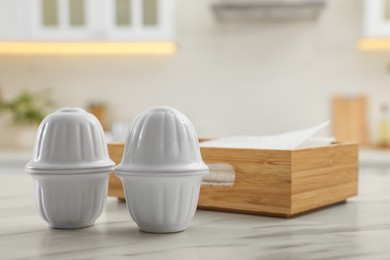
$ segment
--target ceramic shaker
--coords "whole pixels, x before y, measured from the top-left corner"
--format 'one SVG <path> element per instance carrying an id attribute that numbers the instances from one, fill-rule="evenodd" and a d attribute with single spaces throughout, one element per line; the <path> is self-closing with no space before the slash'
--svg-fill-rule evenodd
<path id="1" fill-rule="evenodd" d="M 116 168 L 116 174 L 121 180 L 124 187 L 126 200 L 129 212 L 141 231 L 156 233 L 166 233 L 177 232 L 185 230 L 196 211 L 200 187 L 202 179 L 208 171 L 206 164 L 202 161 L 196 132 L 192 124 L 186 116 L 174 108 L 168 107 L 154 107 L 139 115 L 133 123 L 126 140 L 125 149 L 121 163 Z"/>
<path id="2" fill-rule="evenodd" d="M 101 125 L 96 117 L 80 108 L 62 108 L 46 117 L 39 126 L 32 157 L 26 166 L 26 171 L 33 176 L 37 203 L 40 214 L 50 227 L 66 229 L 87 227 L 92 225 L 101 213 L 107 197 L 108 181 L 108 175 L 114 168 L 115 164 L 109 157 L 103 130 Z"/>

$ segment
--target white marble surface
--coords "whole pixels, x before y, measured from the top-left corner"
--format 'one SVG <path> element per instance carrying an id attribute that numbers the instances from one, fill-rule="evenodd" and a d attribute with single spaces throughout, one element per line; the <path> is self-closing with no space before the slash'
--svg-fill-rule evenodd
<path id="1" fill-rule="evenodd" d="M 184 232 L 165 235 L 156 235 L 139 232 L 135 224 L 130 218 L 124 203 L 120 203 L 115 199 L 109 198 L 105 211 L 93 227 L 75 230 L 57 230 L 48 228 L 45 222 L 41 220 L 35 208 L 31 177 L 24 174 L 0 174 L 0 259 L 179 259 L 300 259 L 390 259 L 390 170 L 364 170 L 360 175 L 360 195 L 343 204 L 291 219 L 286 219 L 204 211 L 198 211 L 189 228 Z"/>
<path id="2" fill-rule="evenodd" d="M 359 162 L 360 166 L 365 167 L 363 168 L 369 167 L 386 168 L 390 168 L 390 149 L 368 148 L 364 148 L 359 150 Z"/>

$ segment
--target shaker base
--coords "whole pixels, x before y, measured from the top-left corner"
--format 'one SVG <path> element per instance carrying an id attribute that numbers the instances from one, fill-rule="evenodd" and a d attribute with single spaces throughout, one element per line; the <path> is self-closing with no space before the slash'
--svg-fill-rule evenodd
<path id="1" fill-rule="evenodd" d="M 150 233 L 162 234 L 163 233 L 177 233 L 186 230 L 187 226 L 187 225 L 183 226 L 139 226 L 139 230 L 143 232 Z"/>
<path id="2" fill-rule="evenodd" d="M 96 223 L 92 222 L 88 222 L 90 223 L 86 223 L 68 224 L 63 224 L 53 225 L 49 225 L 50 228 L 57 229 L 78 229 L 90 227 L 94 225 Z"/>

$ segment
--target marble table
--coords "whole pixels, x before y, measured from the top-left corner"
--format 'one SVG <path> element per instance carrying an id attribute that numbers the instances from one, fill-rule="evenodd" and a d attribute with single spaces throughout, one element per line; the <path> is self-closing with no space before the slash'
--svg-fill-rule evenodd
<path id="1" fill-rule="evenodd" d="M 58 230 L 49 228 L 37 213 L 33 196 L 32 179 L 24 173 L 0 174 L 0 259 L 172 259 L 291 259 L 390 259 L 390 169 L 373 170 L 365 169 L 360 174 L 360 195 L 345 203 L 291 219 L 285 219 L 199 210 L 187 230 L 180 233 L 162 235 L 144 233 L 139 231 L 127 212 L 126 205 L 113 198 L 108 199 L 105 211 L 93 227 L 75 230 Z"/>

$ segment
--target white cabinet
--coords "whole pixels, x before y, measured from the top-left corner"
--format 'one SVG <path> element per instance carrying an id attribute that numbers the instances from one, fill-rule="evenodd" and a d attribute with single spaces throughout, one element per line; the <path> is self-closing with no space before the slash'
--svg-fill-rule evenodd
<path id="1" fill-rule="evenodd" d="M 93 19 L 95 19 L 92 11 L 92 7 L 94 3 L 94 0 L 28 0 L 32 2 L 30 11 L 31 13 L 31 38 L 39 40 L 43 40 L 47 39 L 52 40 L 64 40 L 68 39 L 77 40 L 85 40 L 89 39 L 92 31 Z"/>
<path id="2" fill-rule="evenodd" d="M 0 0 L 0 38 L 4 40 L 41 40 L 56 41 L 60 40 L 79 41 L 123 40 L 148 41 L 163 41 L 173 40 L 174 36 L 173 5 L 172 0 L 27 0 Z"/>
<path id="3" fill-rule="evenodd" d="M 378 37 L 390 37 L 390 0 L 364 0 L 364 33 L 363 31 L 365 37 L 373 38 Z"/>
<path id="4" fill-rule="evenodd" d="M 29 28 L 30 20 L 29 18 L 30 12 L 28 11 L 30 7 L 30 2 L 21 0 L 0 0 L 0 40 L 15 39 L 19 39 L 28 38 L 30 33 Z"/>
<path id="5" fill-rule="evenodd" d="M 105 5 L 104 12 L 106 20 L 106 31 L 109 33 L 108 38 L 121 40 L 122 39 L 128 39 L 130 35 L 132 40 L 151 40 L 155 39 L 166 40 L 172 39 L 173 35 L 173 23 L 172 0 L 103 0 Z"/>

